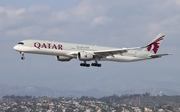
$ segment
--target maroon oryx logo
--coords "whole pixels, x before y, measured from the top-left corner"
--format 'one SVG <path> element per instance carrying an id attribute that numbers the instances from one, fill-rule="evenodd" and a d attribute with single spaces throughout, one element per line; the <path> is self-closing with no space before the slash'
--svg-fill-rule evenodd
<path id="1" fill-rule="evenodd" d="M 164 36 L 162 36 L 150 44 L 148 45 L 147 50 L 150 51 L 152 50 L 154 53 L 155 54 L 156 54 L 160 46 L 159 47 L 160 41 L 164 39 Z"/>

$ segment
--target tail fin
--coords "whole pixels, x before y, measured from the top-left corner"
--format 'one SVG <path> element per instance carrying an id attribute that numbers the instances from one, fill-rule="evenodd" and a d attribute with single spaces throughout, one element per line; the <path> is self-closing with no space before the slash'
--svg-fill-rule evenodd
<path id="1" fill-rule="evenodd" d="M 146 46 L 143 50 L 146 51 L 150 52 L 154 54 L 156 54 L 158 50 L 160 47 L 160 45 L 165 36 L 164 34 L 158 34 L 152 42 Z"/>

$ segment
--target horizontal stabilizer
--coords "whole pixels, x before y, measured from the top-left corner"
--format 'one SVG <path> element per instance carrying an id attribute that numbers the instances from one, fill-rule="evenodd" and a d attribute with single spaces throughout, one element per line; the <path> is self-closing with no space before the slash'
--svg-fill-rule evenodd
<path id="1" fill-rule="evenodd" d="M 170 54 L 154 54 L 149 56 L 152 58 L 159 58 L 163 56 L 172 55 Z"/>

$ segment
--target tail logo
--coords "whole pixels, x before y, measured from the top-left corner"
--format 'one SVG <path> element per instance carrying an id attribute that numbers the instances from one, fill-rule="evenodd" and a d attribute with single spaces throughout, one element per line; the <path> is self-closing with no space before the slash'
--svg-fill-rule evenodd
<path id="1" fill-rule="evenodd" d="M 155 54 L 156 54 L 160 46 L 159 45 L 162 39 L 163 41 L 164 37 L 165 36 L 162 36 L 147 46 L 147 50 L 149 51 L 153 51 L 154 53 Z"/>

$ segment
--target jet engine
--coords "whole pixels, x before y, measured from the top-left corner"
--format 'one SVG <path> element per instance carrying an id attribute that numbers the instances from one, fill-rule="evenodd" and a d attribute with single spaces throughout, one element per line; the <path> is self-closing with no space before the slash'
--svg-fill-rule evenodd
<path id="1" fill-rule="evenodd" d="M 85 52 L 78 52 L 77 58 L 82 61 L 89 61 L 93 59 L 94 58 L 93 54 Z"/>
<path id="2" fill-rule="evenodd" d="M 63 56 L 56 56 L 56 59 L 59 61 L 63 61 L 61 62 L 65 61 L 69 61 L 73 58 L 69 57 Z"/>

